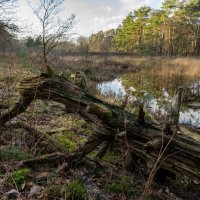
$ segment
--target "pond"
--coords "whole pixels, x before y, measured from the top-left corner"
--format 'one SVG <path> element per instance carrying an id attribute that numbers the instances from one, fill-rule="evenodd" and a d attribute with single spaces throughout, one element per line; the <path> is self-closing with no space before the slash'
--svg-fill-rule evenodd
<path id="1" fill-rule="evenodd" d="M 97 84 L 97 90 L 100 91 L 101 94 L 108 97 L 112 97 L 118 100 L 122 99 L 126 94 L 126 91 L 123 85 L 122 84 L 122 80 L 120 79 L 115 79 L 111 81 L 108 81 Z"/>
<path id="2" fill-rule="evenodd" d="M 100 93 L 102 95 L 106 97 L 110 97 L 115 98 L 116 102 L 122 100 L 128 93 L 129 99 L 129 103 L 133 102 L 135 98 L 133 94 L 138 91 L 142 93 L 142 97 L 145 102 L 146 108 L 152 115 L 157 116 L 166 116 L 170 108 L 172 97 L 173 96 L 169 94 L 165 88 L 161 89 L 163 90 L 159 92 L 153 89 L 156 89 L 154 88 L 145 87 L 145 89 L 141 90 L 140 88 L 136 88 L 136 87 L 133 81 L 128 81 L 126 76 L 122 76 L 122 77 L 114 79 L 115 80 L 99 83 L 96 85 L 97 89 Z M 200 127 L 200 109 L 195 109 L 184 107 L 182 107 L 180 113 L 179 123 L 182 124 L 187 124 L 192 125 L 198 127 Z M 196 86 L 199 85 L 199 82 L 194 82 L 196 83 L 192 84 L 191 88 L 196 94 L 197 92 Z M 145 85 L 149 85 L 149 83 L 145 83 Z M 130 83 L 126 84 L 128 82 L 127 81 Z"/>

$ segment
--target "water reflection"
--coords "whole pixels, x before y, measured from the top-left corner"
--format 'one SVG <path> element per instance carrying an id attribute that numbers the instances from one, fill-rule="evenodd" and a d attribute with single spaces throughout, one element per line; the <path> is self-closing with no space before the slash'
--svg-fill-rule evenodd
<path id="1" fill-rule="evenodd" d="M 122 80 L 120 79 L 115 79 L 112 81 L 104 82 L 97 84 L 97 88 L 100 92 L 102 95 L 116 98 L 118 100 L 122 99 L 126 94 L 126 92 L 124 86 L 122 84 Z"/>
<path id="2" fill-rule="evenodd" d="M 190 88 L 191 88 L 191 92 L 194 94 L 198 95 L 199 97 L 200 91 L 200 81 L 197 81 L 193 84 L 192 85 Z"/>
<path id="3" fill-rule="evenodd" d="M 164 88 L 162 92 L 161 96 L 158 98 L 146 91 L 143 91 L 143 96 L 145 100 L 146 97 L 146 106 L 148 110 L 149 111 L 153 114 L 159 116 L 166 116 L 168 111 L 171 104 L 171 100 L 172 98 Z M 109 97 L 113 97 L 117 100 L 121 100 L 126 94 L 132 92 L 134 93 L 137 90 L 132 86 L 130 87 L 126 90 L 122 83 L 122 79 L 115 79 L 112 81 L 104 82 L 97 84 L 97 88 L 100 93 L 104 96 Z M 199 119 L 200 114 L 200 110 L 192 109 L 190 108 L 185 110 L 181 110 L 180 115 L 179 123 L 184 124 L 190 124 L 194 126 L 200 127 L 200 117 Z M 129 102 L 136 100 L 134 96 L 130 96 L 129 98 Z"/>
<path id="4" fill-rule="evenodd" d="M 200 127 L 200 110 L 188 109 L 185 111 L 180 112 L 180 120 L 179 118 L 180 123 L 186 124 L 190 124 L 197 127 Z"/>

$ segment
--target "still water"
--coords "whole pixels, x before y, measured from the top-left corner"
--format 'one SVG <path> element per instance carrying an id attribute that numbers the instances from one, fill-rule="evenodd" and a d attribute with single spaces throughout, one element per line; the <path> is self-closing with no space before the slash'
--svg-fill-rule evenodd
<path id="1" fill-rule="evenodd" d="M 102 95 L 106 97 L 112 97 L 119 101 L 120 99 L 121 101 L 128 92 L 129 95 L 129 99 L 132 100 L 134 99 L 134 96 L 130 94 L 138 90 L 132 86 L 128 87 L 128 88 L 123 85 L 123 82 L 121 78 L 120 78 L 110 81 L 104 82 L 97 84 L 97 89 L 101 94 Z M 170 103 L 172 98 L 164 88 L 163 88 L 162 92 L 160 96 L 161 97 L 156 97 L 153 92 L 148 92 L 144 90 L 143 93 L 143 97 L 146 97 L 147 101 L 145 101 L 145 104 L 147 109 L 151 114 L 165 116 L 168 112 L 170 107 Z M 200 109 L 184 108 L 182 108 L 180 114 L 179 123 L 182 124 L 189 124 L 198 127 L 200 127 Z M 194 90 L 194 85 L 192 87 Z"/>

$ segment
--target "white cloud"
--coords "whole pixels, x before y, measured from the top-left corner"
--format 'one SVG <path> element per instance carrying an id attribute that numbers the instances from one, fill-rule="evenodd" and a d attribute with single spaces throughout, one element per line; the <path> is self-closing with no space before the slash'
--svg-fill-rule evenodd
<path id="1" fill-rule="evenodd" d="M 133 10 L 145 5 L 147 6 L 151 4 L 152 0 L 120 0 L 121 6 L 121 11 L 124 12 L 128 12 L 128 13 L 132 11 L 133 11 Z"/>
<path id="2" fill-rule="evenodd" d="M 107 12 L 112 12 L 114 10 L 109 6 L 106 7 Z"/>
<path id="3" fill-rule="evenodd" d="M 105 16 L 100 17 L 96 17 L 90 20 L 91 22 L 95 21 L 93 22 L 98 22 L 102 24 L 105 24 L 110 22 L 122 20 L 124 16 L 122 15 L 117 15 L 117 16 L 103 17 Z"/>
<path id="4" fill-rule="evenodd" d="M 105 30 L 111 28 L 117 28 L 118 26 L 127 15 L 130 12 L 144 5 L 151 5 L 151 4 L 155 7 L 160 5 L 161 0 L 113 0 L 107 1 L 95 0 L 66 0 L 63 5 L 62 12 L 62 17 L 65 18 L 69 17 L 72 13 L 76 15 L 77 22 L 72 32 L 74 32 L 78 35 L 83 35 L 88 36 L 91 34 L 101 30 Z M 33 34 L 35 35 L 40 33 L 40 24 L 37 18 L 33 13 L 32 9 L 28 5 L 26 0 L 19 0 L 19 8 L 17 12 L 17 15 L 21 22 L 28 24 L 29 29 L 32 32 L 28 32 L 27 35 Z M 34 5 L 38 0 L 30 0 Z"/>
<path id="5" fill-rule="evenodd" d="M 90 22 L 93 28 L 92 31 L 95 32 L 102 30 L 104 30 L 104 31 L 109 29 L 116 28 L 117 28 L 123 19 L 124 17 L 124 15 L 115 15 L 117 16 L 103 17 L 105 16 L 96 17 L 90 20 Z"/>
<path id="6" fill-rule="evenodd" d="M 18 4 L 19 5 L 17 9 L 16 15 L 18 19 L 16 23 L 21 27 L 27 27 L 25 29 L 23 28 L 22 32 L 19 34 L 22 34 L 22 36 L 31 35 L 35 35 L 37 34 L 39 29 L 40 29 L 40 24 L 37 18 L 33 13 L 32 9 L 29 6 L 27 2 L 27 0 L 20 0 Z"/>

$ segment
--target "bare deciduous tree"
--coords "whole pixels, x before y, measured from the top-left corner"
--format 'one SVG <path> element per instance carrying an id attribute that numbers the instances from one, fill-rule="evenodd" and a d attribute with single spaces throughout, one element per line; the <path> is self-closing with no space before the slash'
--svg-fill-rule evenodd
<path id="1" fill-rule="evenodd" d="M 33 10 L 35 15 L 36 15 L 40 22 L 42 27 L 42 39 L 43 53 L 44 63 L 46 66 L 47 62 L 47 57 L 50 52 L 56 47 L 63 43 L 67 37 L 70 29 L 73 27 L 75 20 L 75 15 L 72 14 L 68 19 L 63 21 L 59 18 L 60 8 L 61 4 L 63 4 L 64 0 L 39 0 L 39 4 L 36 8 L 31 5 L 30 1 L 28 1 L 29 5 Z"/>
<path id="2" fill-rule="evenodd" d="M 10 36 L 12 36 L 12 33 L 18 31 L 18 27 L 13 23 L 14 15 L 13 17 L 14 9 L 16 6 L 17 0 L 0 0 L 0 38 L 9 39 L 10 39 Z"/>
<path id="3" fill-rule="evenodd" d="M 89 41 L 87 37 L 81 36 L 77 38 L 78 48 L 79 51 L 84 52 L 88 52 L 89 50 Z"/>
<path id="4" fill-rule="evenodd" d="M 0 0 L 0 17 L 2 18 L 4 16 L 12 13 L 14 7 L 15 9 L 17 1 L 18 0 Z"/>

